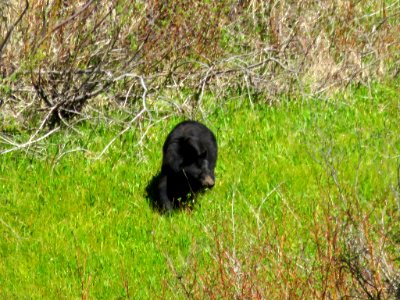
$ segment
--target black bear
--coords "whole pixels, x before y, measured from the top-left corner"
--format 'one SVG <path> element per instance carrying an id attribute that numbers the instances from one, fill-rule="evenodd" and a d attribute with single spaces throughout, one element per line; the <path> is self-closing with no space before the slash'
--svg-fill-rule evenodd
<path id="1" fill-rule="evenodd" d="M 177 200 L 186 201 L 188 195 L 194 196 L 197 192 L 206 188 L 210 188 L 214 186 L 215 180 L 214 170 L 216 165 L 217 155 L 217 143 L 214 134 L 204 125 L 195 121 L 185 121 L 180 123 L 169 133 L 163 146 L 163 159 L 161 171 L 156 180 L 153 193 L 153 197 L 162 212 L 170 212 L 177 204 Z"/>

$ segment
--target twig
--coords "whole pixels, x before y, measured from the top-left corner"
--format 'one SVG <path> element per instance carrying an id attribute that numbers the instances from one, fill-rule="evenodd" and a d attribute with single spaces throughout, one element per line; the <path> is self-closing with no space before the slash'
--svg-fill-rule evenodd
<path id="1" fill-rule="evenodd" d="M 69 22 L 74 19 L 86 10 L 95 0 L 90 0 L 79 10 L 74 14 L 68 18 L 57 25 L 48 33 L 39 41 L 38 45 L 41 45 L 45 39 L 47 39 L 48 36 L 63 26 Z M 29 0 L 25 0 L 27 1 Z"/>
<path id="2" fill-rule="evenodd" d="M 62 158 L 66 155 L 72 153 L 81 151 L 84 152 L 90 153 L 90 151 L 86 149 L 82 148 L 79 147 L 79 148 L 69 150 L 64 152 L 57 156 L 53 163 L 52 169 L 53 171 L 55 167 Z"/>
<path id="3" fill-rule="evenodd" d="M 108 149 L 115 141 L 115 140 L 121 136 L 127 131 L 131 128 L 132 124 L 140 117 L 142 116 L 142 114 L 146 112 L 146 109 L 144 107 L 128 124 L 125 129 L 124 129 L 113 138 L 106 146 L 102 151 L 95 159 L 96 160 L 100 159 Z"/>
<path id="4" fill-rule="evenodd" d="M 139 79 L 143 89 L 142 100 L 142 105 L 143 107 L 141 111 L 131 120 L 125 128 L 112 139 L 102 151 L 95 159 L 96 160 L 100 159 L 108 149 L 115 141 L 115 140 L 129 130 L 134 122 L 146 112 L 149 115 L 150 119 L 152 118 L 150 113 L 148 109 L 147 110 L 146 98 L 148 90 L 144 81 L 143 77 L 135 74 L 125 74 L 117 78 L 132 77 Z M 114 79 L 115 82 L 118 79 Z"/>
<path id="5" fill-rule="evenodd" d="M 16 150 L 20 150 L 24 148 L 28 147 L 46 138 L 56 132 L 60 129 L 60 127 L 56 127 L 44 135 L 37 139 L 33 140 L 30 139 L 28 142 L 22 144 L 18 144 L 17 146 L 0 152 L 0 156 L 2 154 L 5 154 Z"/>
<path id="6" fill-rule="evenodd" d="M 0 45 L 0 55 L 3 50 L 5 46 L 9 40 L 12 33 L 14 29 L 21 20 L 26 13 L 29 7 L 29 3 L 28 0 L 25 0 L 25 8 L 19 17 L 16 21 L 16 22 L 12 24 L 8 30 L 4 39 Z"/>

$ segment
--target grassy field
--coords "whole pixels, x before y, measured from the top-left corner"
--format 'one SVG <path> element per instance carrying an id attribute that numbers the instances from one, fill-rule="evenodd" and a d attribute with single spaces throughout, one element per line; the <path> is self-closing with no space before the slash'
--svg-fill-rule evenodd
<path id="1" fill-rule="evenodd" d="M 118 139 L 100 160 L 93 159 L 118 132 L 99 126 L 80 128 L 84 135 L 61 133 L 50 138 L 47 146 L 48 156 L 37 158 L 23 152 L 0 155 L 0 299 L 44 298 L 49 299 L 81 299 L 222 298 L 335 298 L 358 295 L 367 298 L 369 294 L 394 298 L 399 272 L 400 227 L 399 172 L 400 161 L 399 90 L 397 84 L 375 86 L 372 90 L 356 90 L 350 95 L 341 95 L 328 100 L 283 101 L 275 105 L 234 101 L 213 110 L 206 119 L 198 118 L 215 132 L 219 145 L 215 188 L 198 197 L 192 210 L 179 211 L 170 216 L 163 216 L 152 209 L 145 193 L 146 186 L 159 169 L 161 161 L 161 148 L 167 134 L 181 118 L 170 118 L 151 127 L 141 145 L 136 144 L 143 131 L 134 128 Z M 89 150 L 73 152 L 60 156 L 63 144 L 71 149 L 82 148 Z"/>

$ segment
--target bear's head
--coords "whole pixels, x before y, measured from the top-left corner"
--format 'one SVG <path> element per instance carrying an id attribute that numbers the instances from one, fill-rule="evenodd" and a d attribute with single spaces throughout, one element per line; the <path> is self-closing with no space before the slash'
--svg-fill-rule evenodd
<path id="1" fill-rule="evenodd" d="M 184 139 L 183 150 L 184 158 L 182 166 L 182 170 L 185 176 L 192 187 L 197 188 L 210 188 L 214 186 L 215 180 L 214 170 L 210 165 L 208 157 L 209 153 L 202 143 L 200 143 L 199 139 L 195 137 L 189 137 Z"/>

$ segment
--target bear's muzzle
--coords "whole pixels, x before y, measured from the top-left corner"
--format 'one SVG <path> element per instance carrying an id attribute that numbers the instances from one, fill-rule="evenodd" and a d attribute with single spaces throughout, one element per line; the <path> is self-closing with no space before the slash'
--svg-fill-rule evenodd
<path id="1" fill-rule="evenodd" d="M 205 177 L 202 181 L 202 185 L 205 187 L 213 187 L 215 183 L 214 179 L 209 175 Z"/>

